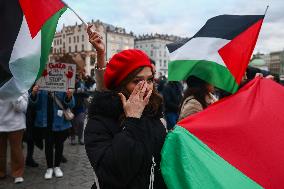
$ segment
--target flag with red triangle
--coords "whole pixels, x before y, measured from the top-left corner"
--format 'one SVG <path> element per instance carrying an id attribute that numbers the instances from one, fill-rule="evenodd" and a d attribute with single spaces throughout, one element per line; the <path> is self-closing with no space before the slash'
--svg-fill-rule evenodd
<path id="1" fill-rule="evenodd" d="M 178 123 L 174 130 L 168 134 L 162 150 L 161 170 L 165 181 L 169 189 L 213 189 L 217 188 L 230 189 L 256 189 L 260 188 L 273 189 L 282 189 L 284 185 L 284 120 L 283 112 L 284 102 L 284 87 L 271 80 L 267 79 L 256 78 L 246 85 L 233 95 L 210 106 L 203 111 L 188 117 Z"/>
<path id="2" fill-rule="evenodd" d="M 185 80 L 190 76 L 195 76 L 206 81 L 211 84 L 219 88 L 232 93 L 236 92 L 240 84 L 242 78 L 245 72 L 256 43 L 263 21 L 265 15 L 221 15 L 209 19 L 206 23 L 192 38 L 167 45 L 170 55 L 170 61 L 168 67 L 168 79 L 175 81 Z"/>

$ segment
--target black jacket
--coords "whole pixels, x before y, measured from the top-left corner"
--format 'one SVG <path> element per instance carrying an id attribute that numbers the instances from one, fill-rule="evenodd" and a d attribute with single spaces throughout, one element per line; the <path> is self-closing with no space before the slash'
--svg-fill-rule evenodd
<path id="1" fill-rule="evenodd" d="M 154 175 L 154 189 L 161 189 L 166 188 L 160 170 L 160 162 L 161 158 L 160 154 L 166 135 L 166 130 L 160 120 L 160 115 L 149 114 L 144 111 L 143 115 L 140 119 L 134 118 L 127 118 L 120 123 L 119 119 L 123 111 L 122 105 L 119 97 L 115 94 L 111 92 L 96 92 L 94 95 L 93 102 L 89 108 L 89 120 L 85 132 L 85 146 L 88 157 L 95 172 L 98 178 L 100 189 L 148 189 L 149 187 L 152 162 L 152 156 L 154 157 L 156 165 Z M 96 188 L 94 183 L 93 188 Z"/>
<path id="2" fill-rule="evenodd" d="M 169 81 L 166 85 L 163 90 L 163 95 L 165 107 L 165 112 L 171 112 L 178 113 L 180 105 L 182 98 L 182 86 L 179 82 L 173 81 Z"/>

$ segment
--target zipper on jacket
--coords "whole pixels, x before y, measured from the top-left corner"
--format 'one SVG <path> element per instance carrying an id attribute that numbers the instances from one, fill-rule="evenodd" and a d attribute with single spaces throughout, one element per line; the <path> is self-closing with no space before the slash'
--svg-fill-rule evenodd
<path id="1" fill-rule="evenodd" d="M 154 189 L 154 175 L 155 167 L 156 165 L 154 156 L 152 154 L 152 163 L 151 167 L 150 178 L 149 189 Z"/>

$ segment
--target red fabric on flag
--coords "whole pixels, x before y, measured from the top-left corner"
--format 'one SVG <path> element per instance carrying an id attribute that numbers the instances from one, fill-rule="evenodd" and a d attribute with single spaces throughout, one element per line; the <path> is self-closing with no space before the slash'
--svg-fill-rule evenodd
<path id="1" fill-rule="evenodd" d="M 269 188 L 278 189 L 283 188 L 284 184 L 284 117 L 283 113 L 284 103 L 284 87 L 271 80 L 267 79 L 256 78 L 241 89 L 235 94 L 214 104 L 203 111 L 194 115 L 188 117 L 177 124 L 191 132 L 220 156 L 243 173 L 258 183 L 265 188 Z"/>
<path id="2" fill-rule="evenodd" d="M 62 1 L 58 0 L 19 0 L 22 9 L 28 24 L 29 28 L 32 38 L 34 38 L 40 30 L 41 28 L 48 19 L 65 6 L 65 5 Z"/>
<path id="3" fill-rule="evenodd" d="M 240 34 L 223 47 L 218 51 L 224 62 L 229 70 L 235 78 L 237 83 L 240 84 L 240 83 L 245 72 L 251 56 L 253 52 L 263 21 L 263 19 L 261 19 L 246 30 Z"/>

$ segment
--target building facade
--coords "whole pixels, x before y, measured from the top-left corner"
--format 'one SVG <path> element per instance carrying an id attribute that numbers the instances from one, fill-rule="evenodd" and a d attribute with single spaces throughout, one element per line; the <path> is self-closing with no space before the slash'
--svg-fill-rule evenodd
<path id="1" fill-rule="evenodd" d="M 151 59 L 155 61 L 156 67 L 156 77 L 162 76 L 167 76 L 168 74 L 168 64 L 170 59 L 169 57 L 169 53 L 166 46 L 167 44 L 175 42 L 181 40 L 182 38 L 175 36 L 171 35 L 153 34 L 150 35 L 146 34 L 147 35 L 137 36 L 135 39 L 135 48 L 137 48 L 144 51 Z"/>
<path id="2" fill-rule="evenodd" d="M 89 42 L 88 36 L 86 28 L 83 24 L 78 25 L 77 23 L 72 26 L 64 26 L 60 31 L 55 33 L 52 48 L 52 50 L 49 61 L 54 61 L 67 54 L 71 56 L 75 59 L 83 59 L 85 63 L 84 70 L 87 75 L 94 76 L 94 69 L 96 61 L 96 51 Z M 115 27 L 109 24 L 104 23 L 98 20 L 94 22 L 92 19 L 92 22 L 88 23 L 93 25 L 92 29 L 98 32 L 103 37 L 104 43 L 106 46 L 106 60 L 108 60 L 116 53 L 129 48 L 134 48 L 134 37 L 133 33 L 127 33 L 124 28 Z"/>
<path id="3" fill-rule="evenodd" d="M 108 61 L 114 54 L 115 54 L 122 51 L 123 50 L 130 49 L 134 48 L 134 36 L 132 32 L 128 33 L 126 32 L 124 28 L 122 28 L 114 27 L 110 25 L 106 25 L 106 42 L 107 40 L 106 47 L 106 57 Z"/>
<path id="4" fill-rule="evenodd" d="M 270 60 L 268 66 L 269 66 L 269 70 L 272 74 L 279 75 L 280 80 L 284 80 L 284 51 L 279 51 L 275 52 L 271 52 L 270 54 L 270 58 L 269 58 Z"/>

